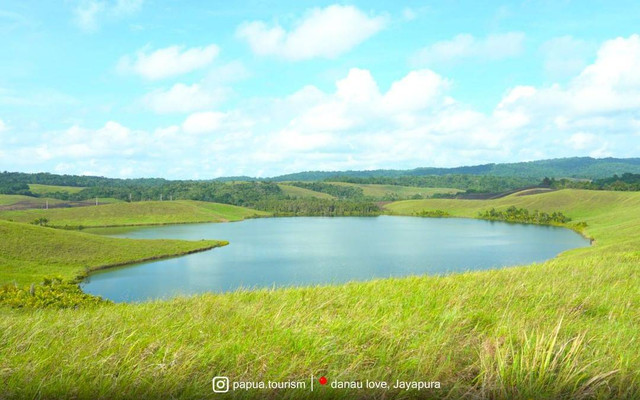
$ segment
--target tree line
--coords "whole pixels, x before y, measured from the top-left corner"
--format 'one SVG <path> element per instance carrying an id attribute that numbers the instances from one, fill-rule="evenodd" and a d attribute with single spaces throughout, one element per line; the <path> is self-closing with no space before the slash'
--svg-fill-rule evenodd
<path id="1" fill-rule="evenodd" d="M 524 208 L 516 208 L 514 205 L 500 212 L 494 208 L 485 211 L 481 211 L 478 215 L 481 219 L 528 223 L 547 225 L 548 224 L 564 224 L 570 222 L 570 218 L 566 216 L 561 212 L 554 212 L 550 214 L 536 210 L 532 212 Z"/>
<path id="2" fill-rule="evenodd" d="M 555 179 L 545 178 L 545 181 L 548 182 L 551 187 L 560 189 L 563 188 L 568 188 L 592 190 L 630 191 L 640 191 L 640 174 L 628 173 L 624 173 L 620 175 L 615 174 L 607 178 L 598 179 L 591 181 L 585 180 Z"/>
<path id="3" fill-rule="evenodd" d="M 510 177 L 502 177 L 483 175 L 447 175 L 435 176 L 413 176 L 391 177 L 378 177 L 360 178 L 344 176 L 326 179 L 326 182 L 342 182 L 362 184 L 377 184 L 435 188 L 453 188 L 467 191 L 469 193 L 497 193 L 501 192 L 538 184 L 540 180 L 536 178 Z"/>

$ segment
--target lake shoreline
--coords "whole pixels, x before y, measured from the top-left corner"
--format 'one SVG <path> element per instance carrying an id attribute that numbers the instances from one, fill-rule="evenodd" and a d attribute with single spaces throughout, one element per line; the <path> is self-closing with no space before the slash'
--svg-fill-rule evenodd
<path id="1" fill-rule="evenodd" d="M 203 252 L 217 248 L 227 246 L 230 242 L 219 239 L 218 243 L 210 245 L 200 248 L 183 252 L 172 254 L 148 257 L 132 261 L 102 265 L 88 268 L 85 274 L 77 276 L 71 283 L 80 284 L 94 272 L 101 271 L 113 268 L 137 264 L 152 261 L 156 261 L 179 257 L 192 254 Z"/>
<path id="2" fill-rule="evenodd" d="M 149 230 L 133 230 L 117 237 L 133 239 L 175 239 L 191 241 L 195 239 L 219 237 L 236 244 L 232 249 L 214 256 L 192 257 L 187 260 L 156 263 L 141 270 L 108 274 L 97 281 L 92 279 L 86 293 L 97 294 L 115 301 L 137 301 L 151 298 L 160 300 L 178 292 L 189 295 L 209 292 L 226 293 L 240 287 L 262 288 L 267 287 L 302 287 L 408 276 L 454 274 L 477 270 L 483 270 L 525 265 L 551 260 L 569 249 L 589 246 L 583 235 L 573 235 L 563 229 L 549 231 L 526 228 L 532 224 L 542 228 L 548 225 L 519 223 L 499 224 L 506 221 L 489 221 L 477 218 L 455 218 L 458 222 L 449 221 L 445 218 L 429 218 L 410 216 L 384 215 L 382 219 L 368 217 L 293 217 L 263 218 L 248 225 L 232 224 L 202 223 L 192 228 L 173 228 L 169 225 Z M 386 243 L 379 252 L 361 252 L 372 243 Z M 151 279 L 156 286 L 148 289 L 144 283 Z M 142 262 L 132 262 L 117 266 L 135 265 Z M 106 266 L 92 271 L 107 269 L 113 266 Z M 554 228 L 566 228 L 565 226 L 549 225 Z M 160 268 L 161 277 L 153 268 Z M 127 293 L 119 296 L 115 292 Z M 460 254 L 468 254 L 467 259 Z"/>

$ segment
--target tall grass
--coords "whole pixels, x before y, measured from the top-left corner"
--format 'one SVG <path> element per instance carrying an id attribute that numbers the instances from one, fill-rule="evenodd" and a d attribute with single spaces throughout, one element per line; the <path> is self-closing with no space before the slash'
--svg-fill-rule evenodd
<path id="1" fill-rule="evenodd" d="M 125 202 L 95 206 L 52 209 L 45 210 L 39 209 L 16 211 L 0 211 L 0 219 L 30 223 L 39 218 L 47 218 L 49 226 L 63 228 L 99 227 L 183 223 L 236 221 L 253 217 L 271 215 L 266 212 L 225 204 L 182 200 L 180 201 L 150 201 L 129 203 Z"/>
<path id="2" fill-rule="evenodd" d="M 496 341 L 486 341 L 478 355 L 480 367 L 477 383 L 481 397 L 499 399 L 527 398 L 546 399 L 556 399 L 560 398 L 575 399 L 595 398 L 609 393 L 599 393 L 599 389 L 610 384 L 617 370 L 602 372 L 592 375 L 588 369 L 594 362 L 583 359 L 586 352 L 587 341 L 584 332 L 564 340 L 560 335 L 562 319 L 552 332 L 515 333 L 521 337 L 517 339 L 510 338 Z"/>
<path id="3" fill-rule="evenodd" d="M 548 211 L 562 210 L 576 222 L 587 221 L 586 234 L 595 238 L 595 246 L 568 251 L 553 260 L 533 265 L 437 277 L 421 276 L 324 286 L 211 294 L 136 304 L 115 304 L 64 310 L 14 310 L 0 306 L 0 398 L 54 398 L 67 397 L 101 399 L 160 398 L 184 399 L 223 398 L 212 393 L 211 380 L 214 375 L 226 375 L 232 380 L 298 379 L 325 375 L 331 380 L 437 380 L 443 384 L 440 390 L 416 392 L 396 390 L 340 391 L 325 389 L 313 392 L 314 398 L 571 399 L 640 399 L 640 360 L 638 328 L 640 321 L 640 193 L 618 193 L 569 190 L 489 201 L 430 200 L 392 204 L 393 212 L 410 214 L 425 209 L 441 209 L 455 216 L 475 216 L 480 209 L 518 207 Z M 250 391 L 227 396 L 247 398 L 302 398 L 309 392 L 266 392 Z"/>

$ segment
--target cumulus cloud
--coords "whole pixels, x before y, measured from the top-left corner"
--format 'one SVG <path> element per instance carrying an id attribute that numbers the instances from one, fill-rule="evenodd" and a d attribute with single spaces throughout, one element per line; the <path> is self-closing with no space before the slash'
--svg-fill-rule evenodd
<path id="1" fill-rule="evenodd" d="M 179 83 L 174 85 L 169 90 L 156 90 L 144 96 L 142 100 L 143 104 L 149 109 L 159 114 L 174 113 L 185 113 L 213 108 L 224 99 L 226 91 L 224 88 L 219 88 L 205 89 L 199 84 L 187 85 Z"/>
<path id="2" fill-rule="evenodd" d="M 621 113 L 637 114 L 640 104 L 640 35 L 633 35 L 628 38 L 619 38 L 607 41 L 600 47 L 595 61 L 586 67 L 565 86 L 554 85 L 537 89 L 532 87 L 527 88 L 517 87 L 508 93 L 503 104 L 507 99 L 510 107 L 519 107 L 539 117 L 560 116 L 565 127 L 571 119 L 582 121 L 599 117 L 607 114 L 625 118 Z M 526 94 L 515 96 L 514 93 Z"/>
<path id="3" fill-rule="evenodd" d="M 234 93 L 231 84 L 247 78 L 251 74 L 242 62 L 234 61 L 215 68 L 210 69 L 204 78 L 198 83 L 191 84 L 177 83 L 168 88 L 159 88 L 147 94 L 140 99 L 140 103 L 146 108 L 158 114 L 181 113 L 187 113 L 215 108 Z"/>
<path id="4" fill-rule="evenodd" d="M 540 49 L 544 59 L 544 68 L 547 75 L 553 79 L 560 79 L 572 76 L 580 72 L 587 64 L 588 57 L 594 52 L 591 45 L 583 40 L 568 36 L 557 37 L 549 40 L 542 44 Z"/>
<path id="5" fill-rule="evenodd" d="M 225 114 L 220 112 L 206 111 L 208 112 L 200 112 L 189 115 L 182 124 L 182 128 L 185 133 L 192 134 L 198 134 L 214 132 L 221 127 Z"/>
<path id="6" fill-rule="evenodd" d="M 87 32 L 95 31 L 99 28 L 101 20 L 105 18 L 115 19 L 131 15 L 139 11 L 142 7 L 144 0 L 79 0 L 76 4 L 73 10 L 74 17 L 74 21 L 78 27 Z"/>
<path id="7" fill-rule="evenodd" d="M 451 64 L 470 58 L 482 60 L 499 60 L 516 56 L 522 53 L 524 45 L 525 34 L 520 32 L 511 32 L 500 34 L 492 34 L 482 38 L 477 38 L 469 34 L 460 34 L 449 40 L 440 41 L 421 49 L 413 55 L 411 62 L 416 65 L 432 65 Z"/>
<path id="8" fill-rule="evenodd" d="M 125 56 L 120 59 L 116 68 L 121 72 L 126 73 L 133 73 L 150 80 L 155 80 L 188 73 L 209 66 L 219 53 L 218 45 L 212 44 L 204 47 L 195 47 L 186 49 L 182 46 L 172 46 L 160 49 L 150 52 L 148 48 L 141 49 L 136 53 L 135 57 Z"/>
<path id="9" fill-rule="evenodd" d="M 217 111 L 203 110 L 193 113 L 179 122 L 160 127 L 152 131 L 137 131 L 112 121 L 97 129 L 74 126 L 65 131 L 49 133 L 16 151 L 7 152 L 0 160 L 8 165 L 17 166 L 32 163 L 39 165 L 59 165 L 59 172 L 72 173 L 90 171 L 108 174 L 161 175 L 176 178 L 209 178 L 222 175 L 257 175 L 266 176 L 311 169 L 337 170 L 344 169 L 409 168 L 420 166 L 447 166 L 581 155 L 635 157 L 640 151 L 640 35 L 603 42 L 594 61 L 566 83 L 540 87 L 518 86 L 508 90 L 491 112 L 480 111 L 451 97 L 449 80 L 429 69 L 413 70 L 388 85 L 380 83 L 369 70 L 353 68 L 326 91 L 310 84 L 284 97 L 255 99 L 234 110 Z"/>
<path id="10" fill-rule="evenodd" d="M 332 5 L 325 8 L 315 8 L 307 12 L 304 17 L 295 22 L 294 26 L 288 31 L 278 24 L 271 26 L 262 21 L 246 22 L 239 26 L 236 33 L 238 37 L 246 41 L 254 53 L 260 55 L 275 55 L 291 60 L 304 60 L 316 58 L 334 58 L 347 52 L 384 28 L 387 23 L 387 18 L 383 16 L 369 16 L 353 6 Z"/>

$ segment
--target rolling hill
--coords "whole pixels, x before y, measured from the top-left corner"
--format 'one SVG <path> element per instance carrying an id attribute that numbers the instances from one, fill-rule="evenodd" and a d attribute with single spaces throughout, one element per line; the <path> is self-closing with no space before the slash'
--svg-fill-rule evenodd
<path id="1" fill-rule="evenodd" d="M 227 243 L 213 240 L 195 242 L 176 240 L 141 240 L 109 238 L 85 233 L 62 230 L 0 220 L 0 286 L 8 283 L 25 284 L 42 282 L 45 277 L 59 276 L 66 280 L 72 280 L 85 274 L 90 270 L 110 266 L 189 253 L 218 246 Z"/>
<path id="2" fill-rule="evenodd" d="M 52 209 L 46 210 L 38 209 L 15 211 L 0 211 L 0 219 L 29 223 L 40 218 L 46 218 L 49 226 L 72 228 L 140 225 L 181 223 L 237 221 L 246 218 L 270 215 L 266 212 L 225 204 L 183 200 L 181 201 L 152 201 L 128 203 L 124 202 L 94 206 Z"/>

